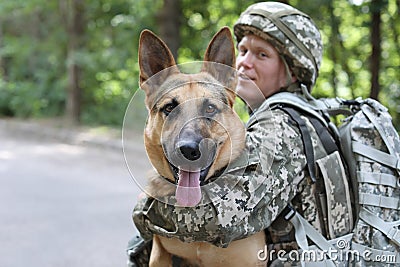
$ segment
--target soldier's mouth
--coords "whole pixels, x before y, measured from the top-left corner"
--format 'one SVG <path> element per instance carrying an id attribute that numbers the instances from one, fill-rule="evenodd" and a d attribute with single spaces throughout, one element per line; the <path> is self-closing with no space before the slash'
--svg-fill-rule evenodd
<path id="1" fill-rule="evenodd" d="M 239 79 L 244 80 L 249 80 L 254 81 L 255 79 L 255 78 L 245 74 L 246 73 L 240 72 L 238 74 Z"/>

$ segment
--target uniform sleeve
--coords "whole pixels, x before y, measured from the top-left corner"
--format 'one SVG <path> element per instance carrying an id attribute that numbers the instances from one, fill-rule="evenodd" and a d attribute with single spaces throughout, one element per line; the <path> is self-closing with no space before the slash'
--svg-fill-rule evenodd
<path id="1" fill-rule="evenodd" d="M 137 228 L 145 239 L 150 239 L 155 234 L 170 237 L 176 237 L 186 242 L 205 241 L 220 247 L 227 247 L 231 241 L 244 238 L 269 227 L 286 205 L 297 193 L 299 183 L 304 176 L 304 169 L 306 164 L 301 137 L 296 127 L 289 122 L 286 114 L 279 110 L 271 111 L 261 110 L 253 114 L 248 124 L 246 138 L 247 150 L 238 161 L 247 164 L 239 164 L 208 185 L 203 195 L 204 200 L 202 204 L 194 208 L 179 207 L 148 197 L 139 201 L 133 212 L 133 219 Z"/>

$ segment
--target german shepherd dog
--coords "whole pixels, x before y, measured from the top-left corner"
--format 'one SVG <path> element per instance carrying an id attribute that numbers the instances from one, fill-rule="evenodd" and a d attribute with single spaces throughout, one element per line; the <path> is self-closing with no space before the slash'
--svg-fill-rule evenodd
<path id="1" fill-rule="evenodd" d="M 235 97 L 234 89 L 237 81 L 234 71 L 227 72 L 222 71 L 223 67 L 234 70 L 235 65 L 235 49 L 230 31 L 226 26 L 216 34 L 208 45 L 200 73 L 190 74 L 181 72 L 166 44 L 151 31 L 145 30 L 141 33 L 139 47 L 140 86 L 146 94 L 145 103 L 149 113 L 144 135 L 144 141 L 148 156 L 157 173 L 151 177 L 147 191 L 152 197 L 175 196 L 177 206 L 194 207 L 200 203 L 202 198 L 201 186 L 209 182 L 234 159 L 242 153 L 245 145 L 245 131 L 243 125 L 233 109 Z M 220 248 L 205 242 L 185 243 L 176 238 L 170 238 L 154 235 L 150 261 L 150 266 L 172 266 L 172 255 L 182 258 L 186 266 L 259 266 L 266 263 L 257 259 L 258 251 L 264 249 L 265 243 L 264 233 L 260 232 L 245 239 L 234 241 L 226 248 Z"/>

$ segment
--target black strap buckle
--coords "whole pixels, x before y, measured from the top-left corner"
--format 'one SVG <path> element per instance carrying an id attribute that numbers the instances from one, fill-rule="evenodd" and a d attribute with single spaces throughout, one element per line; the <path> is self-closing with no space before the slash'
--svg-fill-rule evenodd
<path id="1" fill-rule="evenodd" d="M 282 215 L 283 215 L 285 220 L 289 221 L 293 218 L 296 213 L 296 211 L 291 205 L 287 205 L 285 209 L 282 211 Z"/>

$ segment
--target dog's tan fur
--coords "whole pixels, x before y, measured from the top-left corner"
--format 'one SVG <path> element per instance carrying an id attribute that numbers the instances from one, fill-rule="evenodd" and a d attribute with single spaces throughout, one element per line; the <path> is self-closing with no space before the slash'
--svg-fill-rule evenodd
<path id="1" fill-rule="evenodd" d="M 227 166 L 230 160 L 237 158 L 244 148 L 245 142 L 245 134 L 244 129 L 233 109 L 235 93 L 227 88 L 235 88 L 236 82 L 236 77 L 220 71 L 215 65 L 204 64 L 201 72 L 194 74 L 182 74 L 177 67 L 170 51 L 163 41 L 146 29 L 141 35 L 139 46 L 140 84 L 146 95 L 146 105 L 149 111 L 149 116 L 145 131 L 145 144 L 148 155 L 158 174 L 152 175 L 147 193 L 154 197 L 172 195 L 176 187 L 172 182 L 176 181 L 165 153 L 169 148 L 169 144 L 177 134 L 177 130 L 194 115 L 191 108 L 204 99 L 211 102 L 219 111 L 213 118 L 212 122 L 204 120 L 199 120 L 189 126 L 196 129 L 188 129 L 199 133 L 202 137 L 212 139 L 217 145 L 214 160 L 205 178 L 205 181 L 219 170 Z M 265 248 L 265 234 L 261 232 L 245 239 L 232 242 L 228 248 L 220 248 L 205 242 L 185 243 L 175 238 L 168 238 L 154 235 L 150 261 L 150 266 L 172 266 L 172 254 L 185 260 L 187 266 L 261 266 L 266 264 L 257 259 L 258 251 Z M 224 27 L 220 32 L 215 35 L 207 48 L 204 58 L 204 62 L 214 62 L 235 67 L 234 45 L 229 29 Z M 194 101 L 188 105 L 182 105 L 179 118 L 174 118 L 165 123 L 168 117 L 162 112 L 162 108 L 172 101 L 182 103 L 186 101 Z M 205 85 L 204 81 L 211 84 L 223 84 L 225 88 L 221 87 L 217 88 Z"/>

